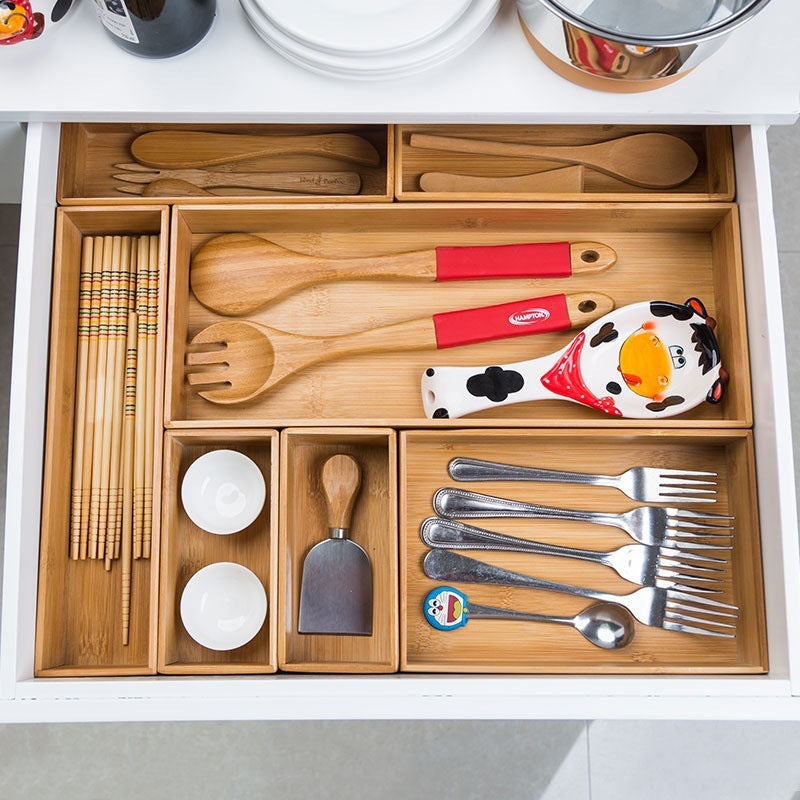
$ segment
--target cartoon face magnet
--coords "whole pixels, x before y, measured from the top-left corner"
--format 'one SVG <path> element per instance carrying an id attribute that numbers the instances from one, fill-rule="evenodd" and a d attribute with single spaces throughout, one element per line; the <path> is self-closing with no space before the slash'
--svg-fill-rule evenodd
<path id="1" fill-rule="evenodd" d="M 42 32 L 44 28 L 44 16 L 40 13 L 34 13 L 28 0 L 0 0 L 0 45 L 9 45 L 30 39 L 37 38 Z"/>
<path id="2" fill-rule="evenodd" d="M 439 630 L 450 630 L 464 626 L 467 622 L 467 596 L 451 586 L 439 586 L 428 593 L 423 602 L 423 611 L 426 621 L 433 627 Z"/>
<path id="3" fill-rule="evenodd" d="M 705 401 L 715 403 L 721 401 L 727 381 L 714 331 L 716 323 L 707 313 L 701 301 L 693 297 L 682 304 L 659 301 L 632 304 L 613 311 L 586 327 L 562 351 L 538 359 L 501 366 L 473 367 L 430 367 L 422 377 L 423 404 L 428 418 L 456 418 L 500 405 L 537 400 L 558 398 L 594 408 L 612 416 L 639 419 L 656 419 L 683 413 Z"/>

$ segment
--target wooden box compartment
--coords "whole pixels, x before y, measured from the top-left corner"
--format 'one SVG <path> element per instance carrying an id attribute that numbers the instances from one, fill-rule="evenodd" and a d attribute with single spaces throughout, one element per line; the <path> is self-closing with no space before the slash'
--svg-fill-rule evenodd
<path id="1" fill-rule="evenodd" d="M 278 627 L 278 661 L 281 670 L 298 672 L 380 673 L 395 672 L 398 667 L 398 624 L 397 459 L 395 430 L 380 428 L 291 428 L 281 432 L 281 498 Z M 350 455 L 358 461 L 361 469 L 361 488 L 355 503 L 351 532 L 351 539 L 363 547 L 371 560 L 373 581 L 373 632 L 371 636 L 303 634 L 297 631 L 303 562 L 310 548 L 328 536 L 326 505 L 320 478 L 323 464 L 330 457 L 340 453 Z"/>
<path id="2" fill-rule="evenodd" d="M 101 559 L 71 560 L 69 553 L 71 486 L 82 236 L 90 235 L 160 234 L 159 268 L 162 276 L 158 300 L 159 320 L 165 320 L 166 303 L 169 209 L 162 206 L 130 206 L 123 208 L 76 208 L 56 210 L 56 222 L 44 473 L 35 654 L 36 676 L 92 676 L 153 674 L 156 670 L 156 614 L 158 585 L 159 517 L 153 514 L 151 558 L 132 561 L 132 589 L 129 645 L 122 646 L 121 597 L 121 568 L 118 560 L 107 573 Z M 156 366 L 156 421 L 162 417 L 165 324 L 158 328 Z M 160 501 L 161 446 L 162 428 L 155 424 L 153 508 L 158 509 Z"/>
<path id="3" fill-rule="evenodd" d="M 164 473 L 162 500 L 162 546 L 159 615 L 158 671 L 167 674 L 228 674 L 271 673 L 277 670 L 277 616 L 278 446 L 278 432 L 273 430 L 214 430 L 167 432 L 164 441 Z M 215 651 L 202 646 L 189 636 L 180 619 L 180 599 L 187 582 L 200 569 L 214 562 L 233 562 L 243 565 L 255 573 L 267 590 L 268 604 L 267 617 L 259 633 L 244 646 L 228 651 Z M 208 452 L 220 449 L 236 450 L 251 458 L 261 470 L 267 486 L 267 497 L 262 511 L 254 522 L 244 530 L 231 535 L 216 535 L 202 530 L 190 520 L 183 507 L 180 496 L 182 481 L 188 467 L 198 458 Z"/>
<path id="4" fill-rule="evenodd" d="M 764 673 L 768 668 L 753 443 L 750 431 L 692 430 L 643 430 L 614 431 L 597 430 L 407 431 L 400 434 L 401 513 L 401 670 L 416 672 L 603 673 Z M 615 475 L 636 464 L 718 472 L 718 502 L 690 507 L 735 515 L 734 547 L 720 600 L 740 606 L 735 640 L 673 632 L 636 623 L 635 639 L 625 648 L 611 652 L 592 646 L 569 626 L 478 619 L 455 631 L 433 629 L 422 617 L 423 600 L 429 591 L 441 583 L 426 577 L 421 567 L 427 548 L 420 538 L 420 524 L 433 515 L 432 496 L 440 486 L 454 486 L 500 497 L 562 507 L 619 512 L 640 505 L 614 489 L 553 483 L 499 482 L 456 483 L 448 477 L 447 465 L 456 455 L 526 465 Z M 620 578 L 611 568 L 570 559 L 474 550 L 466 555 L 529 575 L 624 595 L 640 588 Z M 587 549 L 608 550 L 634 542 L 616 527 L 555 520 L 482 519 L 464 521 L 487 529 L 539 541 Z M 557 593 L 465 583 L 457 585 L 475 603 L 546 614 L 572 616 L 593 601 Z"/>
<path id="5" fill-rule="evenodd" d="M 445 200 L 590 201 L 731 201 L 735 192 L 734 164 L 730 128 L 723 126 L 572 125 L 500 125 L 494 124 L 424 125 L 397 125 L 395 137 L 395 196 L 400 200 L 434 201 Z M 420 188 L 420 177 L 428 171 L 497 178 L 523 175 L 563 167 L 568 165 L 538 159 L 458 153 L 411 147 L 409 138 L 415 133 L 540 145 L 576 146 L 604 141 L 642 132 L 663 132 L 680 137 L 691 145 L 699 159 L 697 170 L 687 182 L 670 189 L 648 189 L 636 186 L 587 167 L 584 171 L 583 192 L 528 192 L 503 190 L 426 192 Z"/>
<path id="6" fill-rule="evenodd" d="M 272 206 L 177 206 L 173 211 L 166 415 L 168 427 L 350 425 L 381 425 L 406 427 L 571 426 L 749 427 L 752 415 L 738 209 L 731 203 L 589 204 L 394 204 L 388 205 Z M 419 381 L 425 369 L 437 365 L 467 366 L 510 363 L 554 353 L 571 340 L 573 331 L 514 338 L 446 350 L 364 354 L 307 368 L 247 404 L 218 405 L 188 391 L 184 381 L 185 346 L 202 328 L 222 318 L 199 304 L 189 289 L 190 256 L 215 234 L 240 231 L 258 234 L 286 248 L 327 257 L 385 254 L 449 245 L 481 245 L 563 240 L 604 242 L 616 249 L 619 263 L 601 274 L 563 279 L 473 281 L 436 283 L 402 280 L 323 283 L 269 305 L 246 317 L 275 328 L 305 335 L 333 336 L 438 313 L 564 292 L 601 291 L 613 297 L 618 305 L 654 299 L 683 303 L 690 296 L 699 296 L 719 323 L 716 331 L 730 382 L 721 404 L 705 404 L 679 416 L 653 422 L 612 418 L 594 410 L 557 400 L 503 406 L 459 419 L 427 419 L 423 412 Z"/>
<path id="7" fill-rule="evenodd" d="M 394 189 L 394 127 L 390 125 L 321 125 L 267 124 L 255 125 L 235 124 L 145 124 L 67 123 L 61 126 L 61 141 L 57 197 L 59 203 L 66 205 L 93 203 L 123 204 L 160 203 L 230 203 L 271 202 L 303 203 L 314 202 L 392 201 Z M 226 170 L 230 168 L 243 172 L 348 171 L 358 172 L 361 177 L 361 188 L 357 195 L 326 195 L 244 190 L 214 197 L 181 196 L 154 198 L 139 197 L 118 191 L 116 187 L 127 184 L 112 177 L 125 171 L 113 165 L 134 162 L 129 146 L 138 135 L 154 130 L 184 130 L 225 133 L 280 135 L 297 135 L 345 132 L 362 136 L 378 150 L 382 161 L 375 167 L 347 163 L 337 159 L 311 155 L 267 156 L 250 159 L 233 164 L 207 167 L 211 170 Z"/>

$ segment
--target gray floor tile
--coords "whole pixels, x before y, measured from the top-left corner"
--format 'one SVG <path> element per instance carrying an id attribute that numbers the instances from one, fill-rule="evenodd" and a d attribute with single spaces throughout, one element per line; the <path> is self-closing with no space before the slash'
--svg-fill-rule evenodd
<path id="1" fill-rule="evenodd" d="M 34 725 L 0 728 L 0 748 L 4 764 L 14 768 L 0 770 L 0 796 L 5 800 L 61 800 L 71 798 L 129 800 L 190 798 L 197 800 L 279 797 L 283 800 L 350 800 L 363 797 L 414 798 L 422 795 L 443 800 L 483 800 L 490 797 L 518 800 L 588 800 L 585 728 L 583 722 L 543 723 L 486 723 L 467 721 L 461 722 L 290 723 L 74 725 Z M 547 789 L 555 775 L 552 792 Z"/>
<path id="2" fill-rule="evenodd" d="M 800 123 L 793 126 L 772 126 L 768 134 L 775 212 L 778 235 L 779 248 L 784 251 L 800 252 Z"/>
<path id="3" fill-rule="evenodd" d="M 630 722 L 597 721 L 589 726 L 589 738 L 592 800 L 790 800 L 800 788 L 800 723 Z"/>

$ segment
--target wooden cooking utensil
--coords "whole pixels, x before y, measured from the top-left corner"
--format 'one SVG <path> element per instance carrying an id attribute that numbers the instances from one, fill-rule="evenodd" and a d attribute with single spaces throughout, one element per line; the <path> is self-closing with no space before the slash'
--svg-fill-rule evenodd
<path id="1" fill-rule="evenodd" d="M 361 185 L 361 177 L 357 172 L 347 171 L 336 171 L 250 172 L 215 171 L 196 169 L 159 170 L 136 164 L 116 164 L 115 167 L 126 171 L 112 175 L 115 179 L 136 184 L 148 184 L 161 179 L 176 179 L 204 189 L 234 187 L 307 194 L 334 195 L 353 195 L 359 192 Z"/>
<path id="2" fill-rule="evenodd" d="M 556 192 L 563 193 L 582 193 L 584 188 L 584 166 L 576 165 L 529 174 L 513 176 L 497 176 L 487 177 L 435 172 L 424 173 L 418 181 L 422 191 L 433 193 L 465 192 L 486 193 Z"/>
<path id="3" fill-rule="evenodd" d="M 187 382 L 201 396 L 214 403 L 231 404 L 246 402 L 271 389 L 280 382 L 311 365 L 361 353 L 432 349 L 464 345 L 495 339 L 566 330 L 588 324 L 613 309 L 614 303 L 610 297 L 597 293 L 580 293 L 569 295 L 559 294 L 481 308 L 450 312 L 349 334 L 330 337 L 309 337 L 286 332 L 245 320 L 232 320 L 212 324 L 199 332 L 186 349 Z"/>
<path id="4" fill-rule="evenodd" d="M 245 160 L 258 157 L 303 154 L 326 157 L 346 162 L 368 166 L 377 166 L 380 162 L 380 155 L 373 145 L 362 137 L 348 133 L 290 136 L 227 134 L 174 130 L 163 130 L 145 133 L 137 137 L 131 144 L 131 154 L 136 161 L 146 166 L 171 169 L 199 168 Z"/>
<path id="5" fill-rule="evenodd" d="M 217 188 L 213 190 L 203 189 L 185 181 L 168 178 L 156 180 L 146 185 L 134 184 L 115 187 L 118 192 L 145 197 L 171 197 L 194 196 L 210 197 L 217 196 L 264 196 L 264 192 L 259 190 L 236 188 Z"/>
<path id="6" fill-rule="evenodd" d="M 533 243 L 497 246 L 448 247 L 380 256 L 349 258 L 324 258 L 293 252 L 251 234 L 224 234 L 208 241 L 193 256 L 190 276 L 192 290 L 198 301 L 211 310 L 227 316 L 236 316 L 248 313 L 307 287 L 333 281 L 374 279 L 382 280 L 438 281 L 480 279 L 565 277 L 574 274 L 592 274 L 602 271 L 616 263 L 616 252 L 605 244 L 590 242 Z"/>
<path id="7" fill-rule="evenodd" d="M 593 144 L 568 146 L 538 145 L 491 141 L 424 134 L 411 134 L 411 147 L 456 152 L 528 158 L 542 158 L 552 161 L 573 164 L 581 164 L 634 185 L 646 188 L 670 188 L 682 184 L 693 175 L 698 165 L 698 156 L 688 143 L 676 136 L 660 133 L 641 133 Z"/>

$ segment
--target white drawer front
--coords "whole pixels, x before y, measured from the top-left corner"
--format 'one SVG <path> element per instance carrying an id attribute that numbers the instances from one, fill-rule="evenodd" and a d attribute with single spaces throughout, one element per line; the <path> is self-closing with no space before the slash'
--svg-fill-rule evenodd
<path id="1" fill-rule="evenodd" d="M 52 251 L 59 125 L 33 124 L 29 126 L 23 198 L 12 383 L 0 677 L 0 720 L 61 720 L 388 718 L 552 718 L 639 717 L 718 718 L 800 718 L 800 658 L 800 566 L 777 252 L 772 214 L 765 128 L 740 127 L 734 132 L 742 226 L 755 414 L 755 434 L 769 637 L 770 675 L 749 677 L 481 677 L 400 675 L 355 677 L 278 675 L 265 678 L 205 678 L 33 679 L 33 662 Z"/>

